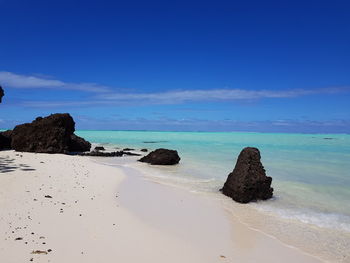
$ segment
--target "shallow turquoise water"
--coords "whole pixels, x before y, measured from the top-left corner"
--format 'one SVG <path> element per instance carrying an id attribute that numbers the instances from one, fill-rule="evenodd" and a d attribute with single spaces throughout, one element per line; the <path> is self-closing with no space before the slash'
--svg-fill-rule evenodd
<path id="1" fill-rule="evenodd" d="M 176 183 L 184 185 L 192 190 L 215 192 L 222 186 L 229 172 L 233 170 L 237 157 L 242 148 L 252 146 L 260 149 L 262 160 L 268 175 L 273 177 L 273 186 L 275 190 L 275 199 L 271 201 L 258 203 L 260 209 L 277 214 L 282 217 L 297 219 L 304 222 L 327 228 L 334 228 L 350 233 L 350 135 L 340 134 L 282 134 L 222 132 L 218 133 L 200 132 L 160 132 L 138 131 L 78 131 L 77 134 L 94 143 L 105 144 L 111 147 L 129 147 L 137 149 L 145 148 L 154 149 L 162 147 L 177 150 L 181 158 L 180 165 L 163 169 L 153 169 L 154 176 Z"/>

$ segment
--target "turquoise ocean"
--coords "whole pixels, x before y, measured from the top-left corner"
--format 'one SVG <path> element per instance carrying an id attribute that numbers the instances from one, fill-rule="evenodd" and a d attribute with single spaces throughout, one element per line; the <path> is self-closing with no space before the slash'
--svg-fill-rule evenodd
<path id="1" fill-rule="evenodd" d="M 269 177 L 273 177 L 274 198 L 266 202 L 258 202 L 251 205 L 254 209 L 278 218 L 313 228 L 328 233 L 337 233 L 344 234 L 345 239 L 336 241 L 342 243 L 350 242 L 350 208 L 350 134 L 305 134 L 259 133 L 229 132 L 170 132 L 136 131 L 76 131 L 77 135 L 81 136 L 93 143 L 104 145 L 111 149 L 128 147 L 137 150 L 144 148 L 151 150 L 158 148 L 176 149 L 181 157 L 180 165 L 168 167 L 153 167 L 143 164 L 138 164 L 154 180 L 187 189 L 194 192 L 211 194 L 215 196 L 220 196 L 219 190 L 223 185 L 228 175 L 233 169 L 240 151 L 247 146 L 256 147 L 260 150 L 263 164 Z M 340 244 L 340 249 L 346 246 Z"/>

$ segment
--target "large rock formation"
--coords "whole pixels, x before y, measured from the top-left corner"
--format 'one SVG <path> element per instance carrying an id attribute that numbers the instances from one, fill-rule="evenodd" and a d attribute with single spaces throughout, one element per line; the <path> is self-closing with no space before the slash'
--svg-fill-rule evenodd
<path id="1" fill-rule="evenodd" d="M 260 160 L 261 158 L 259 150 L 257 148 L 247 147 L 242 150 L 239 156 L 235 167 L 233 171 L 229 174 L 227 179 L 221 191 L 226 195 L 230 197 L 234 200 L 241 203 L 248 203 L 248 202 L 260 199 L 265 200 L 271 198 L 273 194 L 273 189 L 271 186 L 272 178 L 267 176 L 264 168 Z"/>
<path id="2" fill-rule="evenodd" d="M 70 138 L 71 138 L 71 141 L 69 147 L 69 151 L 72 152 L 81 152 L 90 151 L 91 145 L 91 143 L 80 137 L 75 135 L 76 134 L 72 134 Z"/>
<path id="3" fill-rule="evenodd" d="M 2 97 L 4 96 L 4 92 L 1 86 L 0 87 L 0 104 L 2 101 Z"/>
<path id="4" fill-rule="evenodd" d="M 153 165 L 173 165 L 179 163 L 180 159 L 179 155 L 178 155 L 177 151 L 160 148 L 156 150 L 151 152 L 146 156 L 142 157 L 139 161 L 149 163 Z"/>
<path id="5" fill-rule="evenodd" d="M 31 123 L 22 124 L 15 127 L 12 133 L 12 140 L 11 145 L 13 150 L 27 152 L 50 153 L 57 153 L 78 152 L 90 150 L 91 145 L 83 139 L 73 134 L 75 130 L 75 124 L 73 118 L 67 113 L 63 114 L 53 114 L 45 118 L 39 117 L 37 118 Z"/>
<path id="6" fill-rule="evenodd" d="M 4 132 L 0 132 L 0 150 L 9 149 L 11 149 L 11 144 L 12 130 L 8 130 Z"/>

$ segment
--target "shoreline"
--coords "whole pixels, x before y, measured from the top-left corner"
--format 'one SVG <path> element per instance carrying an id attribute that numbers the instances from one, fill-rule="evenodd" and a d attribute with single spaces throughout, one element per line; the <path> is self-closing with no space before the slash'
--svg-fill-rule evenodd
<path id="1" fill-rule="evenodd" d="M 211 241 L 211 245 L 207 247 L 212 249 L 218 241 L 221 248 L 228 244 L 225 258 L 227 258 L 233 262 L 253 262 L 259 260 L 263 262 L 278 262 L 283 258 L 284 262 L 326 262 L 315 256 L 305 252 L 295 247 L 284 243 L 273 236 L 254 228 L 242 221 L 238 218 L 232 217 L 232 213 L 223 206 L 220 200 L 196 193 L 191 193 L 186 190 L 163 184 L 150 180 L 136 170 L 130 167 L 122 169 L 128 171 L 128 175 L 134 174 L 135 175 L 126 177 L 121 186 L 121 193 L 127 192 L 136 185 L 147 189 L 147 201 L 154 204 L 154 212 L 144 211 L 140 204 L 137 203 L 126 194 L 122 195 L 121 205 L 125 204 L 127 208 L 146 221 L 155 226 L 161 225 L 164 230 L 176 235 L 189 236 L 188 232 L 198 232 L 192 236 L 193 242 L 201 242 L 198 238 L 202 235 L 214 237 L 214 241 Z M 176 203 L 176 199 L 180 204 L 179 208 L 186 214 L 186 221 L 179 222 L 178 218 L 173 217 L 173 212 L 170 210 L 176 205 L 168 206 L 168 203 Z M 157 199 L 166 194 L 170 200 L 164 201 Z M 190 221 L 191 223 L 191 229 L 187 228 Z M 181 232 L 177 227 L 182 224 Z M 195 219 L 200 219 L 200 222 L 194 222 Z M 264 255 L 260 255 L 261 251 L 264 251 Z M 232 251 L 237 251 L 240 253 L 236 254 Z M 159 223 L 163 222 L 163 226 Z M 168 222 L 165 226 L 164 222 Z M 209 241 L 201 241 L 205 243 Z M 196 210 L 194 213 L 192 209 Z"/>
<path id="2" fill-rule="evenodd" d="M 87 158 L 75 156 L 23 153 L 18 153 L 11 151 L 3 151 L 0 155 L 3 164 L 5 158 L 14 170 L 1 174 L 0 183 L 3 187 L 0 192 L 1 204 L 3 212 L 0 218 L 0 231 L 4 237 L 0 242 L 0 256 L 9 263 L 30 261 L 41 262 L 95 262 L 102 259 L 105 263 L 120 260 L 124 262 L 180 262 L 230 262 L 238 260 L 242 262 L 280 262 L 281 258 L 288 262 L 321 262 L 321 261 L 284 245 L 277 240 L 252 230 L 238 222 L 231 222 L 225 211 L 210 200 L 188 193 L 153 183 L 136 176 L 132 176 L 132 172 L 97 163 Z M 34 252 L 43 254 L 30 254 Z"/>
<path id="3" fill-rule="evenodd" d="M 175 184 L 171 181 L 168 181 L 153 175 L 149 173 L 164 167 L 154 166 L 137 163 L 129 157 L 127 162 L 115 159 L 110 162 L 106 159 L 97 159 L 95 160 L 106 165 L 110 165 L 134 171 L 134 177 L 138 177 L 142 180 L 164 187 L 172 191 L 172 189 L 202 198 L 209 199 L 222 209 L 226 211 L 228 220 L 238 221 L 243 225 L 266 236 L 277 240 L 283 245 L 295 249 L 304 254 L 315 258 L 324 262 L 348 262 L 350 245 L 346 240 L 350 240 L 350 234 L 334 229 L 324 228 L 303 222 L 295 219 L 285 218 L 271 212 L 263 210 L 259 207 L 269 201 L 254 202 L 247 204 L 240 204 L 225 196 L 218 192 L 196 191 L 191 190 L 181 184 Z M 166 177 L 168 171 L 164 168 L 162 171 Z M 131 178 L 127 177 L 126 182 Z"/>
<path id="4" fill-rule="evenodd" d="M 149 134 L 133 135 L 110 134 L 106 136 L 98 132 L 94 134 L 85 134 L 91 141 L 102 142 L 108 138 L 108 143 L 96 143 L 111 149 L 115 147 L 129 147 L 137 149 L 144 147 L 143 141 L 147 139 L 158 143 L 154 145 L 150 145 L 150 149 L 161 148 L 177 149 L 181 154 L 182 161 L 178 165 L 171 167 L 151 166 L 135 162 L 126 164 L 143 173 L 149 180 L 169 186 L 204 195 L 210 195 L 214 198 L 221 199 L 225 208 L 230 211 L 231 215 L 237 217 L 250 227 L 277 238 L 283 243 L 296 247 L 309 254 L 317 256 L 329 262 L 350 262 L 350 237 L 348 216 L 349 206 L 347 202 L 349 195 L 347 185 L 346 168 L 349 164 L 345 163 L 348 149 L 345 138 L 339 137 L 335 140 L 325 140 L 321 137 L 305 141 L 300 137 L 294 146 L 285 140 L 271 148 L 273 141 L 256 138 L 257 144 L 253 140 L 245 138 L 225 138 L 225 140 L 209 137 L 175 137 L 168 137 L 166 142 L 159 142 L 163 137 L 155 137 Z M 262 202 L 254 202 L 241 206 L 217 192 L 225 181 L 224 176 L 229 173 L 234 165 L 237 154 L 232 154 L 242 148 L 245 143 L 256 145 L 264 149 L 263 162 L 269 175 L 273 177 L 273 187 L 275 187 L 275 198 Z M 215 152 L 207 155 L 207 149 L 210 145 Z M 316 142 L 320 149 L 314 149 Z M 116 160 L 114 164 L 122 164 Z M 241 146 L 236 146 L 237 140 Z M 319 155 L 321 149 L 325 152 Z M 305 150 L 304 145 L 310 147 Z M 209 144 L 200 144 L 207 141 Z M 222 142 L 225 144 L 214 144 Z"/>

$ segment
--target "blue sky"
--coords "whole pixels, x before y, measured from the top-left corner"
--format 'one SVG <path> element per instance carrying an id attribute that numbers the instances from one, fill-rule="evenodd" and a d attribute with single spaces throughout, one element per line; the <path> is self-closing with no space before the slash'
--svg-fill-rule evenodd
<path id="1" fill-rule="evenodd" d="M 14 125 L 56 112 L 69 112 L 74 117 L 78 129 L 117 129 L 231 131 L 350 133 L 350 1 L 175 1 L 38 1 L 0 0 L 0 82 L 6 94 L 1 105 L 0 128 L 13 128 Z"/>

